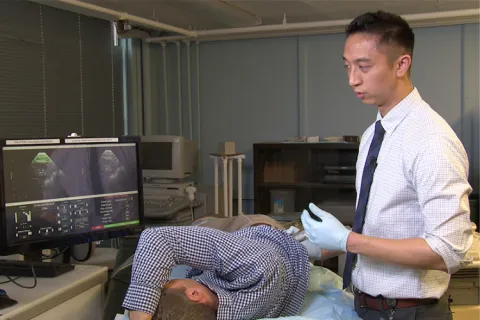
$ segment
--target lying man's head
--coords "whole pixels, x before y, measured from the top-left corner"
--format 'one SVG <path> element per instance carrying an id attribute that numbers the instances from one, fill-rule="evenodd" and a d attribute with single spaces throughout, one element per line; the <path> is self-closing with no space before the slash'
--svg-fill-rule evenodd
<path id="1" fill-rule="evenodd" d="M 176 279 L 170 281 L 164 286 L 158 307 L 152 320 L 188 320 L 192 319 L 205 320 L 215 320 L 218 307 L 218 298 L 216 294 L 204 285 L 194 280 L 188 279 Z"/>

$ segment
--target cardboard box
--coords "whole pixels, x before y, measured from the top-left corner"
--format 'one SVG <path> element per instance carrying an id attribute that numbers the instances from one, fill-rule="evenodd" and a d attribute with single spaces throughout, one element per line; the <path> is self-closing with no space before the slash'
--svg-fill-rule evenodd
<path id="1" fill-rule="evenodd" d="M 228 155 L 232 155 L 236 154 L 236 149 L 235 142 L 220 142 L 219 145 L 219 154 Z"/>

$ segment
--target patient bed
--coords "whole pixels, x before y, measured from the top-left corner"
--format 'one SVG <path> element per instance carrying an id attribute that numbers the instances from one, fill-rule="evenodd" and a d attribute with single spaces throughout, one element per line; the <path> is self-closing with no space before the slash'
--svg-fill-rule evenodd
<path id="1" fill-rule="evenodd" d="M 317 319 L 328 320 L 361 320 L 354 310 L 352 294 L 341 289 L 342 287 L 342 278 L 328 269 L 318 266 L 311 265 L 309 288 L 303 306 L 299 315 L 292 317 L 282 317 L 276 319 L 307 320 Z M 286 222 L 279 222 L 272 219 L 263 217 L 261 215 L 240 217 L 236 222 L 224 224 L 223 219 L 207 217 L 198 220 L 192 225 L 202 225 L 207 221 L 209 227 L 211 227 L 229 232 L 240 229 L 234 224 L 241 224 L 245 226 L 249 224 L 241 219 L 254 220 L 250 224 L 269 222 L 279 229 L 284 229 L 289 233 L 297 233 L 301 227 L 296 221 Z M 184 278 L 185 272 L 189 267 L 182 265 L 174 268 L 170 277 L 171 279 L 180 278 Z M 133 256 L 115 270 L 112 276 L 124 269 L 129 267 L 133 262 Z M 129 320 L 128 311 L 125 311 L 125 314 L 116 316 L 115 320 Z"/>
<path id="2" fill-rule="evenodd" d="M 330 320 L 361 320 L 354 310 L 353 297 L 351 293 L 342 290 L 342 278 L 328 269 L 318 266 L 311 265 L 310 280 L 308 291 L 305 300 L 304 304 L 299 315 L 292 317 L 282 317 L 276 319 L 309 320 L 315 319 Z M 207 221 L 209 227 L 211 227 L 229 232 L 240 229 L 238 225 L 246 226 L 250 224 L 263 223 L 267 222 L 280 229 L 285 229 L 286 232 L 293 234 L 299 232 L 301 227 L 296 221 L 286 222 L 279 222 L 267 217 L 259 215 L 241 217 L 230 223 L 224 223 L 228 220 L 206 217 L 198 220 L 192 225 L 202 225 Z M 185 273 L 189 266 L 181 265 L 174 268 L 170 277 L 171 279 L 180 278 L 184 278 Z M 115 270 L 112 277 L 122 270 L 129 267 L 133 262 L 133 255 Z M 115 320 L 129 320 L 128 311 L 125 311 L 125 314 L 116 316 Z M 242 220 L 252 220 L 249 224 Z"/>
<path id="3" fill-rule="evenodd" d="M 361 320 L 354 310 L 352 294 L 341 289 L 342 285 L 342 278 L 328 269 L 318 266 L 311 265 L 310 281 L 308 290 L 304 304 L 298 316 L 286 317 L 281 317 L 276 319 L 307 320 Z M 170 278 L 183 278 L 186 270 L 190 267 L 184 265 L 175 267 Z M 128 311 L 123 315 L 117 315 L 116 320 L 129 320 Z"/>
<path id="4" fill-rule="evenodd" d="M 276 318 L 278 319 L 301 320 L 313 320 L 317 319 L 330 320 L 361 320 L 354 310 L 353 295 L 349 292 L 342 290 L 342 280 L 340 276 L 325 268 L 311 265 L 311 270 L 309 288 L 302 308 L 298 316 Z M 469 319 L 478 318 L 478 305 L 467 306 L 458 306 L 454 305 L 453 309 L 455 313 L 455 319 Z M 471 268 L 478 268 L 479 263 L 478 258 L 479 246 L 478 242 L 479 234 L 475 232 L 475 240 L 474 245 L 467 255 L 464 262 L 466 266 L 472 264 Z M 186 270 L 190 267 L 181 265 L 176 267 L 172 270 L 171 278 L 183 278 Z M 129 320 L 128 312 L 122 315 L 120 313 L 114 320 Z M 298 232 L 299 228 L 293 227 L 293 232 Z M 132 264 L 133 256 L 127 264 Z M 284 225 L 285 229 L 287 228 L 291 225 Z M 462 311 L 466 313 L 464 318 L 462 314 Z M 465 307 L 465 311 L 460 309 Z"/>

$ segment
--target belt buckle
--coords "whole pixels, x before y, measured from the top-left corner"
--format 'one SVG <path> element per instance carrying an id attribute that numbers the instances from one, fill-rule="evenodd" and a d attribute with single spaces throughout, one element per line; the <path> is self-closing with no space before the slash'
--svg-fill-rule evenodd
<path id="1" fill-rule="evenodd" d="M 393 320 L 394 319 L 395 309 L 396 306 L 398 301 L 396 299 L 392 298 L 387 298 L 385 299 L 388 307 L 389 319 L 389 320 Z"/>
<path id="2" fill-rule="evenodd" d="M 386 302 L 389 307 L 391 308 L 395 308 L 397 305 L 397 301 L 398 303 L 397 299 L 393 298 L 386 298 Z"/>
<path id="3" fill-rule="evenodd" d="M 351 290 L 354 295 L 360 295 L 362 292 L 352 284 L 351 285 Z"/>

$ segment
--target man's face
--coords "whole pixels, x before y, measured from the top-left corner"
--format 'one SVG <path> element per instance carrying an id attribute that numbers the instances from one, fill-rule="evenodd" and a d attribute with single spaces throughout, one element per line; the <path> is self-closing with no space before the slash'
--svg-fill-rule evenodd
<path id="1" fill-rule="evenodd" d="M 381 107 L 387 104 L 397 80 L 397 70 L 388 49 L 383 46 L 379 47 L 378 40 L 378 36 L 362 33 L 358 33 L 349 36 L 346 41 L 344 49 L 344 63 L 348 74 L 349 84 L 355 92 L 358 98 L 362 100 L 365 104 L 375 105 Z"/>

